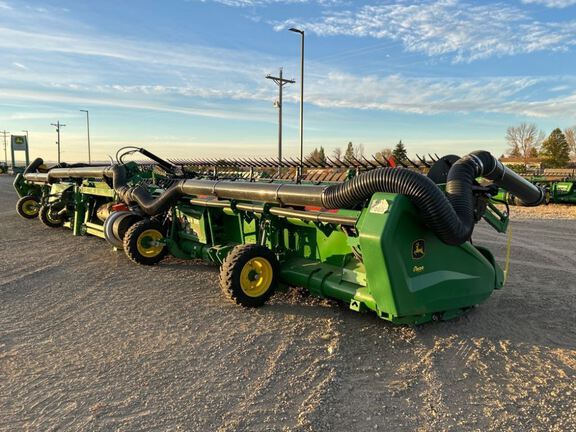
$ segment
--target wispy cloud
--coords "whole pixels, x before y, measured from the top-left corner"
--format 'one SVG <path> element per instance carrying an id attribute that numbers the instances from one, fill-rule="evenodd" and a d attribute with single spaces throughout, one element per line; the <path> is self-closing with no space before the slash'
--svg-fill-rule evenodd
<path id="1" fill-rule="evenodd" d="M 57 32 L 29 29 L 17 22 L 12 27 L 7 19 L 0 27 L 0 47 L 12 68 L 0 69 L 0 100 L 9 101 L 18 100 L 103 105 L 121 108 L 153 110 L 205 117 L 261 121 L 262 112 L 238 111 L 235 101 L 263 101 L 268 109 L 278 90 L 263 78 L 265 74 L 272 71 L 272 65 L 282 64 L 284 59 L 255 52 L 209 47 L 142 42 L 95 34 L 69 21 Z M 442 78 L 401 74 L 374 74 L 346 73 L 328 64 L 308 62 L 314 73 L 309 75 L 306 88 L 306 103 L 327 109 L 340 108 L 426 114 L 453 113 L 502 112 L 533 116 L 563 116 L 576 111 L 574 82 L 563 77 L 550 78 L 516 77 Z M 349 34 L 399 40 L 410 50 L 424 52 L 429 55 L 455 54 L 457 59 L 473 59 L 504 52 L 513 53 L 515 48 L 507 38 L 513 32 L 508 22 L 531 26 L 531 31 L 519 32 L 526 50 L 537 50 L 544 45 L 566 49 L 576 29 L 576 21 L 555 32 L 547 30 L 550 25 L 534 22 L 517 9 L 500 5 L 473 6 L 453 0 L 443 0 L 414 4 L 404 2 L 400 4 L 361 7 L 357 12 L 327 12 L 320 22 L 303 23 L 307 30 L 323 34 Z M 569 97 L 555 99 L 548 96 L 536 96 L 535 88 L 558 96 L 559 89 Z M 296 88 L 289 87 L 285 95 L 286 102 L 298 102 Z M 285 21 L 280 27 L 289 25 L 292 21 Z M 50 12 L 34 12 L 45 16 Z M 540 25 L 543 31 L 534 32 Z"/>
<path id="2" fill-rule="evenodd" d="M 554 8 L 565 8 L 571 6 L 576 5 L 576 0 L 522 0 L 523 3 L 528 4 L 539 4 L 547 7 Z"/>
<path id="3" fill-rule="evenodd" d="M 0 89 L 0 100 L 5 99 L 13 101 L 20 101 L 24 100 L 42 102 L 75 104 L 77 106 L 84 104 L 88 101 L 90 105 L 143 110 L 150 110 L 160 112 L 176 113 L 184 115 L 222 119 L 233 120 L 247 120 L 259 122 L 269 122 L 274 120 L 263 118 L 262 114 L 255 112 L 251 113 L 247 110 L 239 111 L 226 110 L 210 108 L 197 108 L 180 106 L 167 104 L 149 99 L 136 98 L 92 97 L 88 98 L 80 94 L 68 94 L 63 92 L 53 91 L 28 91 L 5 89 Z"/>
<path id="4" fill-rule="evenodd" d="M 353 10 L 327 11 L 319 18 L 313 20 L 303 19 L 291 19 L 272 23 L 277 31 L 295 25 L 321 36 L 332 36 L 339 35 L 388 39 L 402 44 L 407 51 L 423 53 L 429 56 L 449 56 L 456 62 L 468 62 L 489 57 L 511 55 L 544 51 L 567 51 L 576 44 L 576 20 L 568 21 L 562 23 L 537 21 L 525 11 L 499 3 L 475 4 L 454 0 L 401 2 L 397 4 L 365 5 Z"/>

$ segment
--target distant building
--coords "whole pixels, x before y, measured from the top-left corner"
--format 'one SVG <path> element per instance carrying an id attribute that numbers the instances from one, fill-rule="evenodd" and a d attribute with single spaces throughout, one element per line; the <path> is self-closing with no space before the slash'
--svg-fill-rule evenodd
<path id="1" fill-rule="evenodd" d="M 525 165 L 527 170 L 542 170 L 543 159 L 537 157 L 533 157 L 526 159 L 526 164 L 524 159 L 520 157 L 502 157 L 499 159 L 502 164 L 507 166 L 518 165 Z"/>

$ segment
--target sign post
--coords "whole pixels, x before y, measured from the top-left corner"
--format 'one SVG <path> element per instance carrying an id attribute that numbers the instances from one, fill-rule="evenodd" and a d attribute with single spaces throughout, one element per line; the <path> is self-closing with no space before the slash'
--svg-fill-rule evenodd
<path id="1" fill-rule="evenodd" d="M 23 172 L 25 168 L 29 165 L 29 151 L 28 140 L 26 135 L 11 135 L 11 149 L 12 171 L 15 173 L 19 173 Z M 16 161 L 15 152 L 23 151 L 25 154 L 25 166 L 17 166 Z"/>

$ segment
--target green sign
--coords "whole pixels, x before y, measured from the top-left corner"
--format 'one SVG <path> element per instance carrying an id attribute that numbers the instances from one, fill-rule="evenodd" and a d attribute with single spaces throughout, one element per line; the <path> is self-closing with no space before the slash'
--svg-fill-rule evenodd
<path id="1" fill-rule="evenodd" d="M 11 142 L 12 150 L 15 151 L 27 151 L 28 147 L 27 138 L 26 136 L 20 136 L 12 135 L 11 138 Z"/>

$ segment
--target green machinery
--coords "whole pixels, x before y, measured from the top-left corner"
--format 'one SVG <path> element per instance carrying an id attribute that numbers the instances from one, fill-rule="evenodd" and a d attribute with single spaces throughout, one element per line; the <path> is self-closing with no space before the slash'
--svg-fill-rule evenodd
<path id="1" fill-rule="evenodd" d="M 545 178 L 529 178 L 528 180 L 532 183 L 544 189 L 546 194 L 545 203 L 568 204 L 576 204 L 576 179 L 570 178 L 562 180 L 549 180 Z M 501 189 L 494 199 L 513 205 L 524 205 L 521 199 L 509 192 Z"/>
<path id="2" fill-rule="evenodd" d="M 14 186 L 20 198 L 17 204 L 17 211 L 22 217 L 30 219 L 37 217 L 48 227 L 55 228 L 63 226 L 71 229 L 74 235 L 83 235 L 88 234 L 114 240 L 113 230 L 124 232 L 129 220 L 139 219 L 137 210 L 130 212 L 130 217 L 122 222 L 117 222 L 114 228 L 110 227 L 107 231 L 104 223 L 113 211 L 129 209 L 125 204 L 119 203 L 111 179 L 115 166 L 90 166 L 82 164 L 71 165 L 61 164 L 48 170 L 41 159 L 35 159 L 23 173 L 16 176 Z M 157 165 L 153 167 L 130 162 L 122 164 L 122 169 L 131 184 L 148 183 L 153 190 L 160 184 L 165 184 L 167 176 L 178 176 L 176 167 L 144 149 L 129 147 L 126 153 L 138 152 L 155 161 Z M 116 241 L 115 246 L 122 246 Z M 126 156 L 122 154 L 119 159 Z"/>
<path id="3" fill-rule="evenodd" d="M 455 317 L 485 300 L 504 283 L 504 273 L 489 250 L 471 242 L 474 226 L 482 218 L 499 232 L 506 232 L 509 216 L 499 211 L 490 201 L 501 187 L 531 205 L 538 205 L 544 201 L 544 191 L 510 171 L 487 152 L 476 152 L 462 158 L 439 159 L 427 175 L 404 168 L 375 168 L 341 183 L 303 183 L 284 181 L 224 180 L 206 177 L 177 180 L 169 187 L 153 188 L 142 182 L 130 181 L 129 167 L 122 163 L 106 168 L 102 176 L 112 184 L 116 202 L 125 204 L 120 211 L 111 211 L 104 224 L 123 215 L 132 216 L 124 233 L 114 236 L 132 261 L 146 265 L 157 264 L 168 254 L 184 259 L 203 259 L 220 265 L 220 283 L 225 296 L 243 307 L 263 306 L 277 288 L 288 285 L 303 287 L 315 296 L 333 298 L 346 303 L 354 311 L 368 310 L 393 323 L 418 323 Z M 72 168 L 66 178 L 88 174 Z M 475 180 L 480 177 L 491 180 L 492 184 L 482 186 Z"/>

